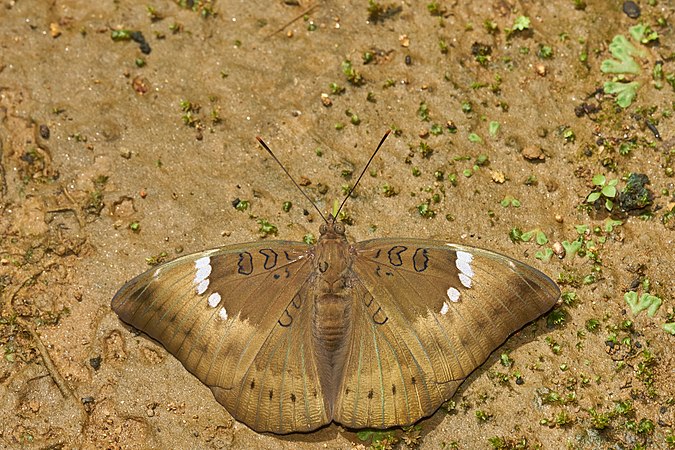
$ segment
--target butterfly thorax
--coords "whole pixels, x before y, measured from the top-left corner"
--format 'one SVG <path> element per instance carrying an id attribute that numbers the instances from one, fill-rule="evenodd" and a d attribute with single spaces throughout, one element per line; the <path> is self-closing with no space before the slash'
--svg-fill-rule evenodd
<path id="1" fill-rule="evenodd" d="M 312 326 L 314 349 L 319 367 L 319 374 L 325 397 L 329 406 L 337 393 L 335 390 L 341 380 L 351 332 L 353 296 L 349 280 L 352 270 L 353 252 L 344 234 L 343 224 L 327 224 L 321 228 L 321 236 L 314 248 L 314 262 L 316 282 L 312 300 L 314 304 Z"/>

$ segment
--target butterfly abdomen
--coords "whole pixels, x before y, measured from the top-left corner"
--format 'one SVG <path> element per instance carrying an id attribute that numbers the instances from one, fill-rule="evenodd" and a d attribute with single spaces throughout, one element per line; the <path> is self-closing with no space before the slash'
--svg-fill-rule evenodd
<path id="1" fill-rule="evenodd" d="M 352 298 L 336 294 L 330 293 L 317 296 L 314 306 L 314 314 L 312 320 L 312 328 L 314 351 L 318 364 L 320 381 L 328 404 L 332 404 L 341 380 L 351 332 L 352 314 Z"/>

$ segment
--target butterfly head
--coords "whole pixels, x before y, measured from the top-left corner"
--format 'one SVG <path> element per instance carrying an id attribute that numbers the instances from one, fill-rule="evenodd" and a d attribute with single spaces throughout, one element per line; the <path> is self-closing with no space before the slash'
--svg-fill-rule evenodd
<path id="1" fill-rule="evenodd" d="M 345 234 L 345 227 L 343 223 L 337 221 L 333 215 L 329 215 L 328 219 L 325 223 L 321 225 L 319 230 L 322 238 L 330 240 L 331 239 L 343 240 L 346 239 Z"/>

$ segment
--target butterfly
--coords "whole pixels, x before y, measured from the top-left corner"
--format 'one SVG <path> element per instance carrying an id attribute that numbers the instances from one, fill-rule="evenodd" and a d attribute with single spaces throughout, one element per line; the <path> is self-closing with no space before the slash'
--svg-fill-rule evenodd
<path id="1" fill-rule="evenodd" d="M 316 245 L 287 241 L 265 241 L 230 245 L 183 256 L 151 269 L 126 283 L 112 299 L 112 308 L 122 320 L 160 342 L 183 366 L 210 388 L 214 396 L 234 418 L 258 432 L 286 433 L 311 431 L 334 422 L 349 428 L 384 428 L 409 425 L 435 412 L 479 365 L 513 333 L 551 309 L 561 295 L 557 285 L 543 273 L 523 263 L 491 251 L 434 240 L 407 238 L 386 238 L 350 243 L 336 213 L 324 219 Z M 386 133 L 368 163 L 372 160 L 390 132 Z M 279 162 L 260 137 L 260 144 Z"/>

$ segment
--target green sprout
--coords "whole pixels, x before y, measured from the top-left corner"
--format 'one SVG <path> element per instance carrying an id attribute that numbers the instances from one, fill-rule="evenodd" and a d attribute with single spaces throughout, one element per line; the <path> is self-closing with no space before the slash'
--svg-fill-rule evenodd
<path id="1" fill-rule="evenodd" d="M 614 59 L 610 59 L 604 60 L 601 64 L 601 69 L 602 73 L 617 74 L 616 78 L 610 81 L 605 82 L 604 87 L 604 91 L 609 94 L 616 94 L 616 103 L 623 108 L 628 107 L 636 97 L 637 91 L 640 85 L 637 81 L 629 81 L 625 80 L 625 75 L 639 75 L 641 71 L 640 65 L 635 61 L 634 57 L 645 58 L 647 55 L 644 50 L 634 45 L 623 35 L 616 35 L 610 44 L 609 49 Z M 658 39 L 658 34 L 645 25 L 639 24 L 628 29 L 630 34 L 633 39 L 644 44 L 654 41 Z"/>
<path id="2" fill-rule="evenodd" d="M 648 25 L 643 24 L 639 24 L 629 28 L 629 32 L 632 38 L 641 43 L 646 44 L 657 41 L 659 37 L 657 32 L 652 30 Z"/>
<path id="3" fill-rule="evenodd" d="M 347 59 L 343 61 L 341 65 L 343 73 L 346 77 L 349 83 L 353 85 L 357 86 L 361 85 L 365 83 L 365 81 L 361 74 L 353 68 L 351 61 Z"/>
<path id="4" fill-rule="evenodd" d="M 425 103 L 427 102 L 422 101 L 419 106 L 417 113 L 418 117 L 423 121 L 429 121 L 430 119 L 429 109 L 427 104 Z"/>
<path id="5" fill-rule="evenodd" d="M 648 293 L 644 293 L 638 298 L 638 293 L 634 291 L 630 291 L 624 294 L 624 299 L 628 304 L 633 314 L 637 315 L 646 309 L 649 317 L 653 317 L 660 307 L 662 303 L 662 299 Z"/>
<path id="6" fill-rule="evenodd" d="M 491 121 L 489 124 L 488 129 L 489 135 L 493 137 L 498 133 L 500 127 L 500 123 L 496 121 Z"/>
<path id="7" fill-rule="evenodd" d="M 599 189 L 589 194 L 586 200 L 587 203 L 592 204 L 594 203 L 603 197 L 605 200 L 605 208 L 610 212 L 614 206 L 614 199 L 616 196 L 616 186 L 618 182 L 618 179 L 607 180 L 605 176 L 601 174 L 596 174 L 592 179 L 593 184 Z"/>
<path id="8" fill-rule="evenodd" d="M 518 16 L 514 22 L 511 28 L 504 29 L 508 38 L 509 37 L 516 32 L 522 32 L 529 29 L 531 22 L 528 16 Z"/>
<path id="9" fill-rule="evenodd" d="M 601 71 L 605 73 L 618 74 L 627 74 L 638 75 L 641 71 L 640 66 L 633 58 L 633 56 L 644 56 L 644 52 L 636 47 L 623 35 L 616 35 L 613 39 L 609 46 L 610 52 L 615 59 L 608 59 L 601 62 Z"/>
<path id="10" fill-rule="evenodd" d="M 468 140 L 473 143 L 481 143 L 482 141 L 481 137 L 478 134 L 474 133 L 470 133 L 468 137 Z"/>
<path id="11" fill-rule="evenodd" d="M 512 206 L 515 208 L 519 208 L 521 206 L 521 202 L 517 199 L 512 196 L 508 195 L 507 196 L 506 195 L 502 201 L 501 199 L 500 205 L 505 208 Z"/>
<path id="12" fill-rule="evenodd" d="M 580 237 L 576 240 L 570 242 L 566 240 L 561 243 L 565 251 L 565 255 L 570 257 L 576 255 L 583 245 L 583 238 Z"/>
<path id="13" fill-rule="evenodd" d="M 242 200 L 236 199 L 233 203 L 234 208 L 239 211 L 244 211 L 248 209 L 251 203 L 247 200 Z"/>
<path id="14" fill-rule="evenodd" d="M 430 205 L 428 201 L 418 205 L 417 208 L 420 215 L 424 218 L 431 218 L 435 217 L 436 213 L 435 211 L 430 208 Z"/>
<path id="15" fill-rule="evenodd" d="M 262 234 L 266 236 L 272 234 L 276 236 L 278 232 L 278 228 L 265 219 L 258 219 L 257 222 L 260 226 L 259 231 Z"/>
<path id="16" fill-rule="evenodd" d="M 616 103 L 623 108 L 627 108 L 635 98 L 639 87 L 639 83 L 635 81 L 630 82 L 610 81 L 606 81 L 603 88 L 606 94 L 617 94 Z"/>

